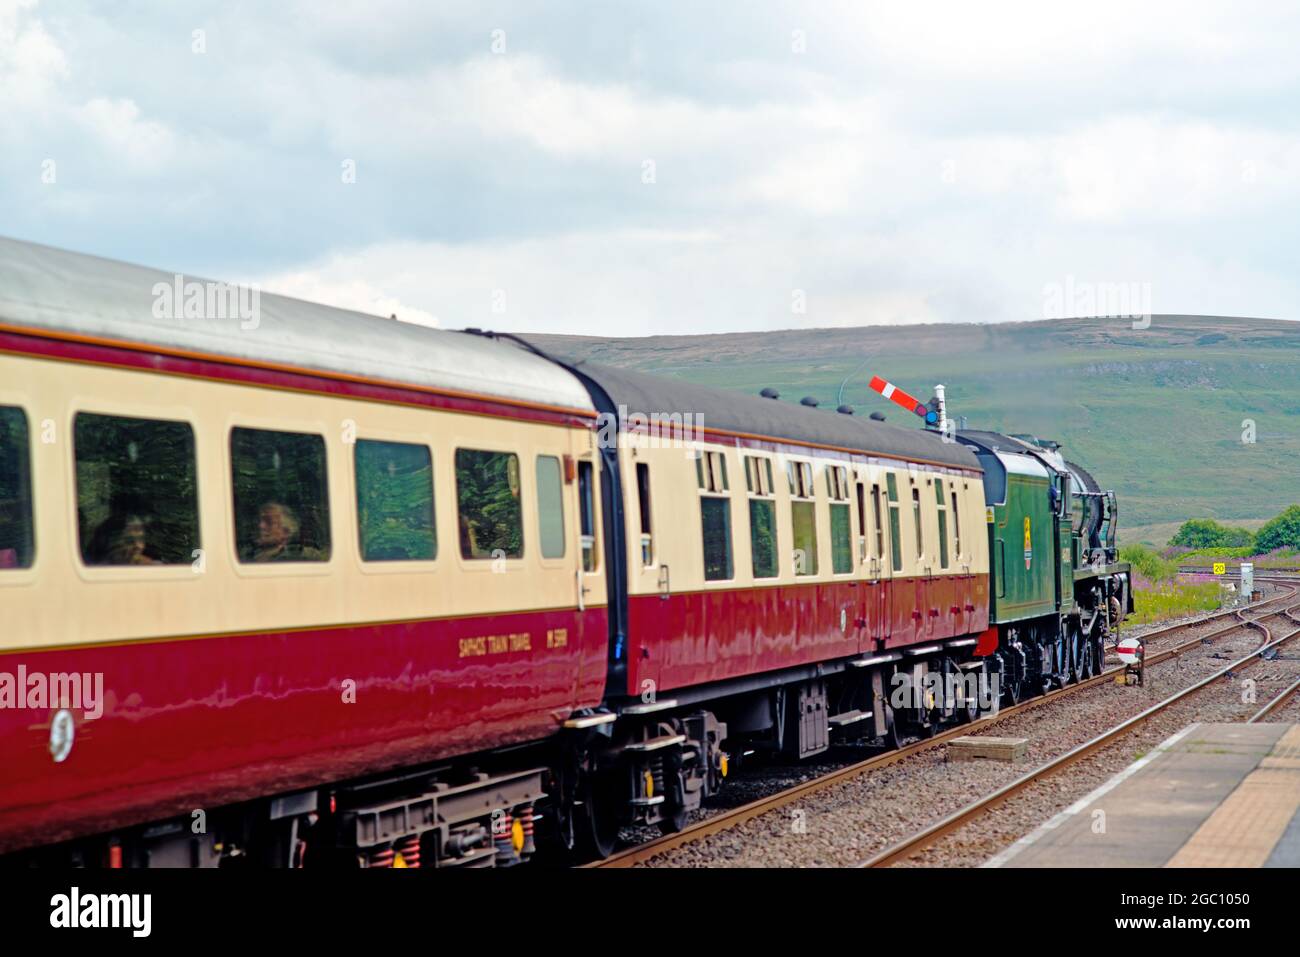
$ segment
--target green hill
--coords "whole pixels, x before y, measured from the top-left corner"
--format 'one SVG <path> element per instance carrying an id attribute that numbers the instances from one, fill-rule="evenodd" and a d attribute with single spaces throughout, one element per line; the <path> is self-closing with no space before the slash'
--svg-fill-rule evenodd
<path id="1" fill-rule="evenodd" d="M 1067 454 L 1120 494 L 1123 538 L 1162 544 L 1185 517 L 1205 517 L 1256 526 L 1300 497 L 1300 323 L 1265 319 L 1156 315 L 1145 330 L 1120 319 L 1064 319 L 1028 323 L 880 326 L 706 335 L 617 338 L 538 335 L 528 338 L 558 355 L 628 367 L 755 394 L 766 385 L 778 388 L 785 402 L 811 394 L 833 409 L 841 381 L 850 376 L 842 397 L 863 415 L 880 410 L 894 423 L 911 426 L 916 420 L 866 388 L 875 373 L 925 400 L 936 382 L 946 385 L 950 415 L 966 417 L 969 427 L 1035 434 L 1061 441 Z M 1256 443 L 1242 442 L 1246 419 L 1254 421 Z"/>

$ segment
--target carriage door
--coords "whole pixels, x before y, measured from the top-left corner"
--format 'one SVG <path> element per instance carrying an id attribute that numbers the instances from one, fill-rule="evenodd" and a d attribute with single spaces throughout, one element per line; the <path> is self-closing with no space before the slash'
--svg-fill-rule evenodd
<path id="1" fill-rule="evenodd" d="M 882 648 L 891 636 L 890 580 L 891 576 L 892 526 L 886 519 L 889 511 L 884 492 L 878 484 L 874 484 L 871 491 L 872 521 L 871 553 L 868 564 L 869 580 L 867 584 L 868 631 L 870 638 L 878 642 L 877 649 Z"/>
<path id="2" fill-rule="evenodd" d="M 568 533 L 577 532 L 577 547 L 568 551 L 567 565 L 574 611 L 574 634 L 567 637 L 572 642 L 576 640 L 578 653 L 584 653 L 595 645 L 608 642 L 602 611 L 606 605 L 606 586 L 604 576 L 604 541 L 601 530 L 603 507 L 601 461 L 599 456 L 575 443 L 574 454 L 566 457 L 564 478 L 574 507 Z M 598 662 L 583 654 L 581 684 L 588 684 L 595 679 L 590 669 L 603 669 L 607 666 L 603 660 Z M 600 610 L 594 614 L 587 609 Z"/>
<path id="3" fill-rule="evenodd" d="M 868 542 L 869 531 L 867 493 L 865 484 L 858 478 L 854 484 L 854 506 L 856 537 L 854 542 L 856 575 L 858 582 L 858 594 L 856 614 L 858 625 L 857 632 L 859 653 L 873 650 L 870 625 L 871 621 L 870 609 L 873 598 L 871 582 L 875 576 L 871 564 Z"/>

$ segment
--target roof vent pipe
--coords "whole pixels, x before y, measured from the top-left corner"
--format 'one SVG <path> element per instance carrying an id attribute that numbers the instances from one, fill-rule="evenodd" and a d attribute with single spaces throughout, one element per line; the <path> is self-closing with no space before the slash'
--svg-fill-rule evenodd
<path id="1" fill-rule="evenodd" d="M 815 408 L 819 405 L 819 401 L 815 398 L 811 396 L 805 396 L 800 400 L 800 404 L 811 408 Z"/>
<path id="2" fill-rule="evenodd" d="M 761 397 L 771 399 L 779 399 L 780 393 L 775 389 L 771 387 L 767 387 L 761 390 L 760 395 Z"/>

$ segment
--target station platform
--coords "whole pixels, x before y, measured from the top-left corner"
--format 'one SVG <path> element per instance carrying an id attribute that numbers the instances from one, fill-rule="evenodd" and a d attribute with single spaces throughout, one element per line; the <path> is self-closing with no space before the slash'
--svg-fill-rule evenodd
<path id="1" fill-rule="evenodd" d="M 1300 867 L 1300 724 L 1200 724 L 1184 728 L 1091 793 L 987 862 L 984 867 Z"/>

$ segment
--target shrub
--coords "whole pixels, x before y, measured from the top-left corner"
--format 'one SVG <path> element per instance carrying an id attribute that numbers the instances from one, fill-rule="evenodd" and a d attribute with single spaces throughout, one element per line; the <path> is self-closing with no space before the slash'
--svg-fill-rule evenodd
<path id="1" fill-rule="evenodd" d="M 1177 574 L 1178 564 L 1161 556 L 1157 551 L 1145 545 L 1134 544 L 1120 547 L 1120 560 L 1131 564 L 1136 573 L 1153 582 L 1170 580 Z"/>
<path id="2" fill-rule="evenodd" d="M 1259 552 L 1268 552 L 1285 547 L 1295 548 L 1300 547 L 1300 505 L 1292 505 L 1260 528 L 1256 536 L 1256 546 Z"/>
<path id="3" fill-rule="evenodd" d="M 1221 547 L 1244 547 L 1253 545 L 1253 535 L 1248 529 L 1223 525 L 1212 519 L 1192 519 L 1185 522 L 1170 540 L 1170 545 L 1188 547 L 1194 549 Z"/>

